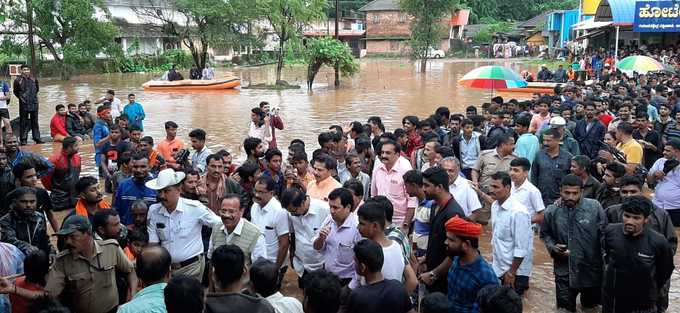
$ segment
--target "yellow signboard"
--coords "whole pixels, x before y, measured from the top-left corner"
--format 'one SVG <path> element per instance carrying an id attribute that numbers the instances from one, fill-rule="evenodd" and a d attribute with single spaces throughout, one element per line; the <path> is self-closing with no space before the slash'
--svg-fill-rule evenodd
<path id="1" fill-rule="evenodd" d="M 599 5 L 602 0 L 583 0 L 582 7 L 582 14 L 585 15 L 595 15 L 598 7 Z"/>

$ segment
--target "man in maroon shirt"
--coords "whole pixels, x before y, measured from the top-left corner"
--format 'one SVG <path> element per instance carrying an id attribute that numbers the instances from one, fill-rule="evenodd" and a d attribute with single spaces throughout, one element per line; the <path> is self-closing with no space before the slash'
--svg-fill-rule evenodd
<path id="1" fill-rule="evenodd" d="M 268 146 L 270 148 L 277 148 L 277 143 L 275 133 L 275 129 L 284 130 L 284 125 L 282 120 L 278 113 L 279 109 L 275 107 L 273 111 L 270 110 L 270 104 L 266 101 L 262 101 L 259 105 L 260 109 L 266 114 L 269 114 L 271 118 L 270 122 L 271 128 L 271 135 L 272 139 Z"/>

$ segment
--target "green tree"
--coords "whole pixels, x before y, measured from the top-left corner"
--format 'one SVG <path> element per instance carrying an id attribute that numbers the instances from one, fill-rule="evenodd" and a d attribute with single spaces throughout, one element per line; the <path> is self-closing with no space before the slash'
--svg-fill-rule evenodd
<path id="1" fill-rule="evenodd" d="M 334 67 L 337 65 L 342 75 L 348 77 L 353 75 L 358 72 L 359 66 L 351 53 L 350 49 L 342 42 L 331 37 L 326 37 L 307 41 L 306 48 L 306 60 L 308 64 L 307 77 L 307 81 L 308 89 L 311 90 L 315 77 L 323 65 Z"/>
<path id="2" fill-rule="evenodd" d="M 199 68 L 204 68 L 207 61 L 209 48 L 227 48 L 238 47 L 245 42 L 256 40 L 248 30 L 248 22 L 255 18 L 256 11 L 250 4 L 250 0 L 233 0 L 229 1 L 215 0 L 177 0 L 169 2 L 164 0 L 147 0 L 147 5 L 133 8 L 136 14 L 140 17 L 161 26 L 161 30 L 166 34 L 177 37 L 183 45 L 189 49 L 195 66 Z"/>
<path id="3" fill-rule="evenodd" d="M 325 9 L 328 5 L 326 0 L 259 0 L 259 9 L 266 18 L 272 28 L 278 42 L 276 77 L 277 84 L 281 84 L 281 74 L 283 66 L 285 48 L 288 41 L 293 40 L 300 40 L 302 36 L 302 32 L 304 27 L 312 22 L 317 21 L 324 20 L 326 17 Z"/>
<path id="4" fill-rule="evenodd" d="M 413 17 L 410 29 L 411 35 L 410 34 L 409 44 L 411 51 L 411 57 L 421 61 L 420 71 L 424 73 L 426 69 L 429 49 L 432 47 L 438 47 L 442 37 L 443 31 L 442 23 L 440 24 L 441 19 L 446 17 L 453 13 L 458 4 L 458 0 L 400 0 L 399 2 L 402 9 L 407 13 Z"/>
<path id="5" fill-rule="evenodd" d="M 111 23 L 106 20 L 108 13 L 103 0 L 31 0 L 34 32 L 39 39 L 39 46 L 45 47 L 59 67 L 61 79 L 68 79 L 75 65 L 93 61 L 97 54 L 103 53 L 116 46 L 114 40 L 117 34 L 117 28 Z M 6 15 L 9 20 L 12 29 L 26 29 L 27 19 L 25 3 L 14 1 L 15 5 L 10 5 L 9 14 Z M 13 35 L 21 35 L 17 33 Z"/>

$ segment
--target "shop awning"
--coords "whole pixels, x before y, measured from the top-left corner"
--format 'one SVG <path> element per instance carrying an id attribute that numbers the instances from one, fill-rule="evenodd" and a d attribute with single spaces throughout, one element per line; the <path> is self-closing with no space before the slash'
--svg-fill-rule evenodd
<path id="1" fill-rule="evenodd" d="M 612 22 L 597 22 L 593 20 L 595 19 L 589 19 L 572 25 L 573 30 L 587 30 L 601 28 L 606 27 L 612 24 Z"/>
<path id="2" fill-rule="evenodd" d="M 597 30 L 575 38 L 576 41 L 582 41 L 582 40 L 600 36 L 606 33 L 606 30 Z"/>

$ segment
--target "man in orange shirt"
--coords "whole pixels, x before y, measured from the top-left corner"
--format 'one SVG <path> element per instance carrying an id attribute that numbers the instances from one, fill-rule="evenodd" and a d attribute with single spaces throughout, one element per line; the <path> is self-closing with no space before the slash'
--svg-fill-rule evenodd
<path id="1" fill-rule="evenodd" d="M 325 201 L 328 201 L 328 195 L 334 190 L 343 186 L 331 176 L 332 170 L 337 169 L 337 163 L 335 159 L 326 154 L 322 154 L 315 158 L 313 164 L 315 180 L 310 182 L 307 188 L 307 194 L 312 198 Z"/>
<path id="2" fill-rule="evenodd" d="M 166 161 L 166 165 L 171 168 L 178 170 L 181 168 L 181 165 L 177 164 L 173 156 L 180 150 L 184 149 L 184 145 L 181 139 L 176 137 L 178 126 L 175 122 L 169 121 L 165 123 L 166 138 L 161 141 L 157 146 L 156 149 L 160 154 Z"/>

